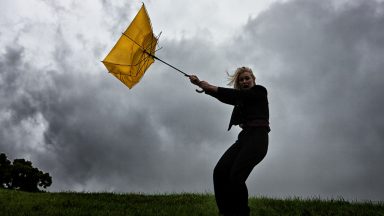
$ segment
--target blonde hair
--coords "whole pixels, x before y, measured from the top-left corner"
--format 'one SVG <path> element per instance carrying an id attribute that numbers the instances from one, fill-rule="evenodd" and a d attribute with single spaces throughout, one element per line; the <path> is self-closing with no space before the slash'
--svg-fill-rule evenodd
<path id="1" fill-rule="evenodd" d="M 240 74 L 245 73 L 243 72 L 248 72 L 250 73 L 253 80 L 255 82 L 256 79 L 251 68 L 247 67 L 240 67 L 235 70 L 236 71 L 232 75 L 227 72 L 228 78 L 229 81 L 228 86 L 232 86 L 232 84 L 235 89 L 240 89 L 239 78 Z"/>

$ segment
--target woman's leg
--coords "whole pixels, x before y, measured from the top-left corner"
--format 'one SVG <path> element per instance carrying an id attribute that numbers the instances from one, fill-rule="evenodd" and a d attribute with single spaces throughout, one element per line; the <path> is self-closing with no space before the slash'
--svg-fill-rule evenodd
<path id="1" fill-rule="evenodd" d="M 238 141 L 239 149 L 237 152 L 235 160 L 232 163 L 232 168 L 230 172 L 230 180 L 229 184 L 231 185 L 233 198 L 233 205 L 236 210 L 236 215 L 249 215 L 248 198 L 248 192 L 247 187 L 245 183 L 249 175 L 255 166 L 262 161 L 265 156 L 267 152 L 268 146 L 268 132 L 263 130 L 257 129 L 249 129 L 240 135 Z"/>
<path id="2" fill-rule="evenodd" d="M 238 143 L 235 143 L 224 153 L 218 162 L 214 169 L 213 177 L 216 202 L 220 213 L 224 215 L 229 215 L 234 213 L 234 209 L 232 208 L 233 202 L 232 200 L 233 196 L 232 185 L 230 180 L 230 176 L 233 164 L 240 149 Z"/>

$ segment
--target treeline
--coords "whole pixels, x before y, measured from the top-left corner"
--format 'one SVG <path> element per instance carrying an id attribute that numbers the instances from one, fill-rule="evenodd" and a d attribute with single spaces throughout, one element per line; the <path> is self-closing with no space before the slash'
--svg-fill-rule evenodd
<path id="1" fill-rule="evenodd" d="M 11 162 L 4 153 L 0 153 L 0 188 L 21 190 L 31 192 L 36 192 L 43 191 L 39 188 L 45 188 L 49 187 L 52 183 L 52 178 L 49 173 L 45 173 L 36 168 L 33 167 L 31 162 L 24 159 L 15 159 L 11 164 Z"/>

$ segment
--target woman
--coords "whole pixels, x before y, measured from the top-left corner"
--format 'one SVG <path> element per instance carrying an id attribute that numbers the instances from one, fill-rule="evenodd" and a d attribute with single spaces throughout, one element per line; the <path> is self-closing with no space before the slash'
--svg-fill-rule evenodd
<path id="1" fill-rule="evenodd" d="M 205 93 L 214 97 L 220 101 L 234 106 L 228 130 L 234 125 L 239 125 L 242 129 L 237 140 L 222 156 L 214 169 L 213 179 L 216 202 L 221 215 L 249 215 L 250 211 L 248 204 L 248 190 L 245 182 L 252 170 L 265 157 L 268 148 L 269 118 L 269 112 L 267 94 L 266 88 L 260 85 L 256 85 L 256 79 L 251 69 L 247 67 L 242 67 L 237 69 L 230 79 L 229 85 L 234 85 L 233 89 L 214 86 L 205 81 L 200 81 L 198 77 L 194 75 L 189 77 L 191 82 L 203 89 Z"/>

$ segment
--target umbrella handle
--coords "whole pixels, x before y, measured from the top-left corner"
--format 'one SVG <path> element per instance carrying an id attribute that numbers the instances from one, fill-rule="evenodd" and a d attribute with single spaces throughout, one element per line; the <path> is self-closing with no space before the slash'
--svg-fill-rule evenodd
<path id="1" fill-rule="evenodd" d="M 205 91 L 202 89 L 196 89 L 194 90 L 198 93 L 202 93 Z M 183 72 L 181 72 L 185 75 L 184 76 L 189 77 L 192 75 L 187 74 Z"/>
<path id="2" fill-rule="evenodd" d="M 198 90 L 200 89 L 196 89 L 194 90 L 198 93 L 203 93 L 205 91 L 202 89 Z"/>

